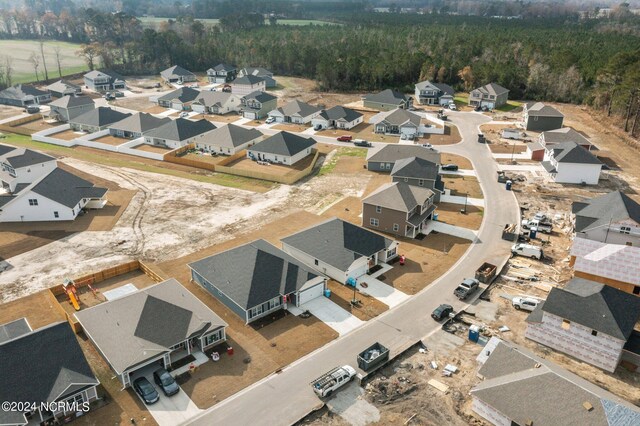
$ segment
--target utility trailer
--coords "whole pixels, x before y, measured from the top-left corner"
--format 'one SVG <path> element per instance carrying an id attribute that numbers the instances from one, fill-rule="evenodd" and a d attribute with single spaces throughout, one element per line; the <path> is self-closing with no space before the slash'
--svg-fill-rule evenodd
<path id="1" fill-rule="evenodd" d="M 359 368 L 366 372 L 370 372 L 376 369 L 384 364 L 389 358 L 389 350 L 378 342 L 376 342 L 358 355 L 357 358 L 357 363 Z"/>
<path id="2" fill-rule="evenodd" d="M 328 397 L 336 390 L 350 381 L 355 377 L 356 373 L 355 369 L 348 365 L 337 367 L 333 369 L 311 382 L 314 392 L 320 397 Z"/>

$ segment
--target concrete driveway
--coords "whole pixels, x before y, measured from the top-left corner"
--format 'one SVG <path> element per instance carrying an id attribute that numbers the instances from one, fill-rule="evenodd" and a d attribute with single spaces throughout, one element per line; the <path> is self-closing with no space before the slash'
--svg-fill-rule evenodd
<path id="1" fill-rule="evenodd" d="M 368 276 L 359 279 L 357 285 L 358 290 L 362 293 L 366 293 L 384 303 L 390 308 L 394 307 L 410 297 L 410 296 L 379 280 Z M 365 282 L 367 286 L 366 288 L 361 285 Z"/>
<path id="2" fill-rule="evenodd" d="M 299 306 L 300 309 L 309 311 L 316 317 L 335 330 L 342 336 L 363 325 L 365 322 L 359 319 L 330 300 L 325 297 L 318 297 L 306 303 Z"/>

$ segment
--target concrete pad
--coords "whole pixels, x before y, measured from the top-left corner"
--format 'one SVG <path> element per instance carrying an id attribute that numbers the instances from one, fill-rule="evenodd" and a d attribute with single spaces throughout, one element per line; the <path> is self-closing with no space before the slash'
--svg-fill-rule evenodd
<path id="1" fill-rule="evenodd" d="M 486 322 L 491 322 L 496 320 L 498 308 L 497 304 L 491 302 L 480 300 L 478 299 L 475 303 L 467 308 L 465 312 L 473 313 L 480 320 Z"/>
<path id="2" fill-rule="evenodd" d="M 493 153 L 492 156 L 497 159 L 512 159 L 510 158 L 517 159 L 531 159 L 531 155 L 525 152 L 523 153 L 514 154 L 502 153 Z"/>
<path id="3" fill-rule="evenodd" d="M 480 207 L 484 207 L 485 203 L 484 199 L 478 198 L 465 197 L 448 195 L 449 194 L 442 194 L 439 202 L 443 202 L 456 204 L 460 204 L 464 205 L 466 199 L 466 204 L 475 206 Z"/>
<path id="4" fill-rule="evenodd" d="M 337 391 L 337 392 L 326 404 L 329 410 L 341 417 L 352 426 L 364 426 L 370 423 L 378 422 L 380 419 L 380 411 L 373 405 L 363 398 L 365 391 L 354 381 Z"/>
<path id="5" fill-rule="evenodd" d="M 300 309 L 307 310 L 312 314 L 339 333 L 342 336 L 359 327 L 364 324 L 364 322 L 325 297 L 318 297 L 304 304 L 300 305 Z"/>
<path id="6" fill-rule="evenodd" d="M 429 361 L 434 360 L 438 363 L 438 368 L 443 368 L 444 364 L 440 361 L 439 357 L 447 356 L 465 343 L 465 339 L 459 336 L 444 331 L 440 329 L 424 341 L 423 342 L 428 351 L 425 359 Z"/>
<path id="7" fill-rule="evenodd" d="M 433 231 L 446 234 L 473 241 L 477 238 L 477 231 L 469 229 L 451 225 L 436 221 L 429 221 L 427 225 L 427 235 Z"/>
<path id="8" fill-rule="evenodd" d="M 544 168 L 540 164 L 526 165 L 503 165 L 499 164 L 498 169 L 502 171 L 507 171 L 536 172 L 540 172 L 540 173 L 544 172 Z"/>
<path id="9" fill-rule="evenodd" d="M 238 126 L 243 125 L 254 120 L 247 118 L 242 118 L 234 122 L 233 124 L 238 125 Z"/>
<path id="10" fill-rule="evenodd" d="M 399 304 L 410 297 L 410 296 L 375 278 L 365 275 L 357 280 L 357 288 L 360 292 L 371 296 L 384 303 L 391 308 Z M 361 285 L 365 282 L 367 286 L 366 288 Z"/>
<path id="11" fill-rule="evenodd" d="M 442 168 L 441 167 L 439 173 L 442 175 L 448 175 L 469 176 L 477 176 L 477 174 L 475 170 L 465 169 L 459 169 L 456 171 L 442 170 Z"/>

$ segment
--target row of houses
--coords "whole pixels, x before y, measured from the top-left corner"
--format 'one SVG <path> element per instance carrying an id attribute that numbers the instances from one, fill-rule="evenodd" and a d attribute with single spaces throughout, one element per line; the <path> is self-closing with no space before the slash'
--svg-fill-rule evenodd
<path id="1" fill-rule="evenodd" d="M 277 85 L 272 72 L 260 67 L 248 67 L 239 69 L 235 66 L 225 63 L 221 63 L 211 68 L 206 71 L 207 79 L 210 84 L 225 84 L 232 83 L 239 86 L 244 85 L 249 85 L 253 86 L 250 91 L 244 94 L 257 90 L 263 91 L 267 88 L 273 88 Z M 175 65 L 160 72 L 160 76 L 165 82 L 183 84 L 193 82 L 197 82 L 197 77 L 193 72 L 189 71 L 178 65 Z"/>

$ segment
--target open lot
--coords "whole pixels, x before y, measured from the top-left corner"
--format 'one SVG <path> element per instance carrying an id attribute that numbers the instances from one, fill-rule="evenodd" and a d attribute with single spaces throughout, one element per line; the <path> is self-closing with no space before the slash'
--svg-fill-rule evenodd
<path id="1" fill-rule="evenodd" d="M 447 124 L 445 127 L 445 132 L 443 135 L 433 134 L 428 134 L 424 136 L 419 139 L 420 143 L 425 142 L 429 143 L 433 145 L 446 145 L 459 143 L 462 140 L 458 129 L 456 125 Z"/>
<path id="2" fill-rule="evenodd" d="M 108 102 L 109 105 L 113 107 L 118 107 L 125 108 L 130 110 L 150 112 L 148 110 L 153 108 L 157 106 L 154 102 L 149 101 L 148 97 L 144 96 L 137 96 L 135 97 L 125 97 L 117 98 Z M 165 87 L 166 88 L 158 89 L 160 91 L 165 91 L 169 89 Z M 154 95 L 154 93 L 149 93 L 150 96 Z"/>
<path id="3" fill-rule="evenodd" d="M 55 127 L 59 125 L 59 123 L 46 123 L 42 118 L 38 119 L 14 126 L 12 128 L 21 130 L 27 133 L 32 134 L 50 128 Z"/>
<path id="4" fill-rule="evenodd" d="M 461 213 L 461 209 L 465 209 L 465 206 L 460 204 L 446 203 L 439 203 L 436 211 L 438 214 L 438 221 L 461 227 L 477 230 L 480 228 L 482 222 L 484 210 L 476 206 L 466 205 L 466 213 Z"/>
<path id="5" fill-rule="evenodd" d="M 441 160 L 442 164 L 453 164 L 458 165 L 460 169 L 465 169 L 469 170 L 473 169 L 471 162 L 466 158 L 455 154 L 443 153 L 441 155 Z"/>
<path id="6" fill-rule="evenodd" d="M 11 58 L 11 65 L 14 71 L 13 79 L 13 83 L 23 83 L 36 81 L 36 77 L 33 65 L 29 59 L 32 53 L 36 54 L 42 62 L 40 51 L 39 41 L 33 40 L 0 40 L 0 51 Z M 59 78 L 56 60 L 55 51 L 56 47 L 60 49 L 60 63 L 63 76 L 82 72 L 89 69 L 87 65 L 82 58 L 75 54 L 80 48 L 80 44 L 70 43 L 55 41 L 44 41 L 45 61 L 49 71 L 49 79 Z M 44 70 L 41 63 L 38 74 L 40 80 L 44 80 Z"/>
<path id="7" fill-rule="evenodd" d="M 236 113 L 232 112 L 224 115 L 202 114 L 197 114 L 189 119 L 196 120 L 205 119 L 209 121 L 215 122 L 226 123 L 232 123 L 241 119 L 243 117 Z"/>
<path id="8" fill-rule="evenodd" d="M 24 109 L 19 107 L 4 105 L 0 105 L 0 120 L 8 119 L 10 118 L 24 113 Z"/>
<path id="9" fill-rule="evenodd" d="M 469 197 L 474 198 L 483 198 L 482 191 L 476 177 L 472 176 L 448 175 L 442 175 L 442 179 L 445 185 L 445 188 L 450 190 L 452 195 L 464 196 L 465 194 Z"/>
<path id="10" fill-rule="evenodd" d="M 300 133 L 312 126 L 309 124 L 303 124 L 287 123 L 283 123 L 281 124 L 277 124 L 272 126 L 273 129 L 286 131 L 291 132 L 295 132 Z"/>
<path id="11" fill-rule="evenodd" d="M 273 163 L 268 165 L 262 165 L 246 157 L 242 157 L 226 165 L 226 166 L 236 169 L 266 173 L 281 176 L 287 175 L 289 173 L 303 170 L 312 164 L 314 156 L 310 155 L 290 166 L 286 165 Z"/>

